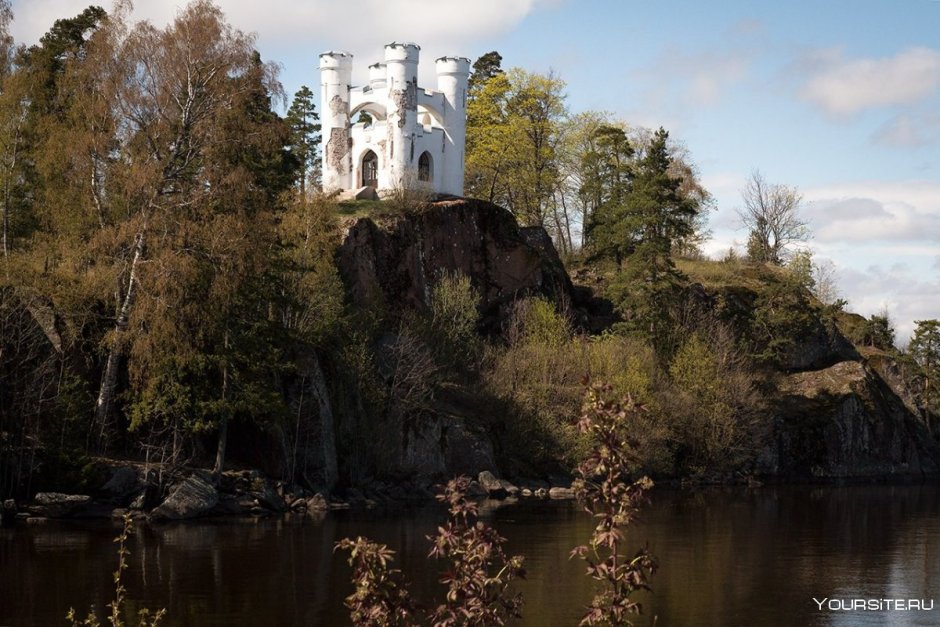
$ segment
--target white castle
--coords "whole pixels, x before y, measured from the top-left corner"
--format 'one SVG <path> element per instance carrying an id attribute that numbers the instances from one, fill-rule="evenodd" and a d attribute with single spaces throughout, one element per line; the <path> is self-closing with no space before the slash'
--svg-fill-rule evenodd
<path id="1" fill-rule="evenodd" d="M 436 60 L 437 92 L 418 88 L 417 73 L 420 47 L 414 43 L 392 43 L 385 46 L 385 61 L 369 66 L 369 85 L 351 88 L 352 57 L 351 53 L 330 51 L 320 55 L 322 128 L 325 144 L 323 152 L 323 190 L 328 191 L 342 190 L 350 195 L 366 196 L 389 189 L 425 185 L 435 192 L 459 196 L 463 195 L 467 91 L 470 61 L 462 57 L 443 57 Z M 371 124 L 352 123 L 353 116 L 362 111 L 368 112 L 372 119 Z"/>

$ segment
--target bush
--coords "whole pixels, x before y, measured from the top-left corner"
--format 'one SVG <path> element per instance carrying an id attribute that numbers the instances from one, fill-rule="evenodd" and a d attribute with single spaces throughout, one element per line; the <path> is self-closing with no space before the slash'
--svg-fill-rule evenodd
<path id="1" fill-rule="evenodd" d="M 434 201 L 436 195 L 430 183 L 419 181 L 414 174 L 409 174 L 401 183 L 390 188 L 382 190 L 381 198 L 385 209 L 391 212 L 400 214 L 422 210 L 430 203 Z"/>
<path id="2" fill-rule="evenodd" d="M 515 407 L 515 413 L 507 424 L 507 445 L 516 455 L 538 465 L 545 465 L 560 461 L 571 470 L 586 452 L 586 442 L 574 426 L 582 401 L 585 380 L 607 380 L 618 395 L 628 395 L 656 407 L 654 392 L 660 378 L 652 349 L 638 340 L 611 335 L 594 338 L 575 336 L 562 340 L 551 333 L 541 332 L 552 325 L 543 325 L 538 333 L 525 334 L 509 347 L 491 351 L 485 381 L 488 391 Z M 635 437 L 644 444 L 640 465 L 652 471 L 666 471 L 669 467 L 664 426 L 649 413 L 637 419 Z"/>
<path id="3" fill-rule="evenodd" d="M 464 369 L 469 365 L 475 365 L 476 359 L 480 351 L 480 344 L 477 332 L 480 298 L 472 286 L 468 276 L 458 273 L 444 273 L 434 287 L 431 296 L 431 328 L 438 347 L 437 351 L 445 362 Z"/>
<path id="4" fill-rule="evenodd" d="M 755 454 L 758 446 L 760 398 L 756 392 L 749 365 L 736 349 L 731 334 L 718 326 L 710 336 L 699 332 L 693 334 L 678 350 L 669 368 L 671 393 L 664 397 L 664 415 L 668 421 L 677 472 L 682 475 L 728 471 Z"/>
<path id="5" fill-rule="evenodd" d="M 573 334 L 570 323 L 565 317 L 557 312 L 554 304 L 546 299 L 537 297 L 519 300 L 515 303 L 509 326 L 508 338 L 511 345 L 517 345 L 521 343 L 540 345 L 550 347 L 559 347 L 569 340 Z"/>

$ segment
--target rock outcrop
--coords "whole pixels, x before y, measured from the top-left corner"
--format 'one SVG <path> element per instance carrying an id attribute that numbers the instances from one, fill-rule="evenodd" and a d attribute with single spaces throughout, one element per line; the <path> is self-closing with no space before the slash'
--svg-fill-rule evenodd
<path id="1" fill-rule="evenodd" d="M 896 476 L 919 477 L 940 474 L 940 447 L 930 436 L 925 426 L 877 372 L 862 360 L 846 360 L 822 369 L 786 375 L 779 385 L 779 397 L 775 402 L 772 440 L 758 462 L 758 472 L 768 475 L 822 479 L 862 478 Z"/>
<path id="2" fill-rule="evenodd" d="M 350 225 L 337 257 L 338 265 L 352 299 L 361 305 L 380 304 L 389 308 L 421 308 L 427 306 L 435 284 L 444 273 L 460 273 L 468 276 L 480 295 L 483 327 L 497 331 L 514 300 L 525 295 L 542 295 L 560 304 L 573 302 L 571 282 L 549 238 L 542 228 L 520 228 L 514 218 L 507 210 L 488 202 L 469 199 L 438 201 L 415 212 L 379 219 L 361 218 Z"/>

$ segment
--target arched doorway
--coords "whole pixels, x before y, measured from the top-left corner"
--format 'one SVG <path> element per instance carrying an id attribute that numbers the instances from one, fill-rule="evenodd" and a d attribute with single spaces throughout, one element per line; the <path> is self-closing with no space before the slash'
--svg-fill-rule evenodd
<path id="1" fill-rule="evenodd" d="M 420 155 L 418 163 L 418 180 L 424 182 L 431 182 L 433 173 L 432 168 L 432 160 L 429 152 L 425 151 Z"/>
<path id="2" fill-rule="evenodd" d="M 369 150 L 362 156 L 361 169 L 361 182 L 363 187 L 370 186 L 377 189 L 378 169 L 378 157 L 373 151 Z"/>

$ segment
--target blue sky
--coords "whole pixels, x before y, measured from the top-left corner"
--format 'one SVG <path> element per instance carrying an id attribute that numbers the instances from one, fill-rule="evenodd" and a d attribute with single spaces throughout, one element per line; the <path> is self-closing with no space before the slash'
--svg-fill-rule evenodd
<path id="1" fill-rule="evenodd" d="M 869 316 L 887 307 L 904 345 L 916 319 L 940 318 L 940 0 L 743 2 L 571 0 L 265 0 L 219 0 L 234 26 L 257 34 L 261 55 L 282 65 L 282 81 L 289 94 L 305 83 L 317 90 L 317 53 L 330 49 L 348 49 L 356 55 L 355 79 L 364 78 L 367 65 L 380 57 L 383 44 L 393 40 L 418 42 L 426 62 L 447 53 L 475 58 L 491 49 L 502 53 L 504 67 L 519 66 L 531 71 L 555 71 L 567 82 L 568 106 L 574 112 L 590 109 L 607 110 L 633 125 L 664 126 L 687 146 L 718 206 L 712 217 L 713 240 L 705 248 L 714 256 L 742 243 L 747 235 L 736 228 L 736 210 L 746 177 L 757 167 L 769 182 L 798 186 L 805 196 L 804 214 L 815 233 L 809 244 L 818 259 L 834 263 L 841 292 L 851 309 Z M 33 43 L 57 18 L 77 14 L 89 0 L 13 0 L 15 37 Z M 182 3 L 138 0 L 134 15 L 164 24 Z M 430 63 L 422 74 L 432 85 Z"/>

